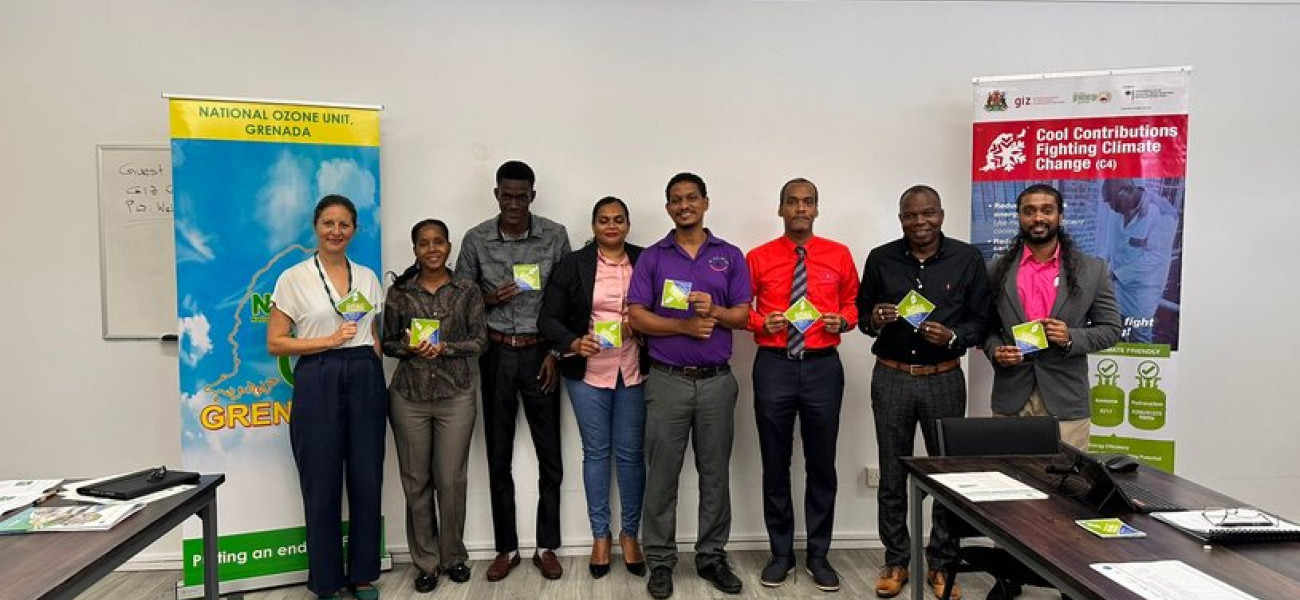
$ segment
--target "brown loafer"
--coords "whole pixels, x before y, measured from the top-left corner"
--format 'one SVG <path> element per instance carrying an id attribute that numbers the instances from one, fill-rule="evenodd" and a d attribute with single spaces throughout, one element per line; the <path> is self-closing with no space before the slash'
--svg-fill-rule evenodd
<path id="1" fill-rule="evenodd" d="M 499 553 L 488 568 L 486 575 L 487 580 L 495 582 L 503 579 L 508 576 L 512 569 L 519 565 L 521 561 L 520 556 L 516 553 Z"/>
<path id="2" fill-rule="evenodd" d="M 559 579 L 562 575 L 563 569 L 554 552 L 550 550 L 546 550 L 539 553 L 535 553 L 532 562 L 539 570 L 544 578 L 551 580 Z"/>
<path id="3" fill-rule="evenodd" d="M 901 593 L 903 586 L 908 582 L 908 571 L 905 567 L 899 566 L 886 566 L 880 573 L 876 583 L 875 591 L 877 596 L 883 598 L 891 598 L 896 596 Z"/>
<path id="4" fill-rule="evenodd" d="M 927 575 L 927 583 L 932 587 L 935 598 L 943 598 L 944 593 L 948 585 L 944 571 L 939 569 L 929 569 Z M 954 581 L 952 585 L 951 595 L 948 597 L 952 600 L 959 600 L 962 596 L 961 590 L 959 584 Z"/>
<path id="5" fill-rule="evenodd" d="M 646 572 L 645 558 L 640 545 L 636 537 L 620 533 L 619 540 L 625 566 L 628 572 L 636 576 L 644 576 Z"/>
<path id="6" fill-rule="evenodd" d="M 589 564 L 589 570 L 593 578 L 599 579 L 607 575 L 610 569 L 612 546 L 612 539 L 608 534 L 606 536 L 594 539 L 591 552 L 591 556 Z"/>

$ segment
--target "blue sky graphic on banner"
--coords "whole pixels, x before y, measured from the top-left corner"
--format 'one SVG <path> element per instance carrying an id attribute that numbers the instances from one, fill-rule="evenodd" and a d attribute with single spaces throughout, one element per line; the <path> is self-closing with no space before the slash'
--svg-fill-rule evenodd
<path id="1" fill-rule="evenodd" d="M 256 488 L 265 501 L 300 507 L 296 474 L 289 449 L 287 428 L 291 365 L 267 354 L 265 340 L 270 296 L 279 273 L 313 253 L 316 241 L 311 225 L 315 203 L 326 194 L 343 194 L 359 208 L 358 230 L 348 253 L 353 260 L 380 272 L 379 209 L 379 147 L 177 139 L 172 142 L 176 211 L 180 376 L 182 396 L 182 452 L 187 469 L 223 472 L 234 462 L 249 470 L 229 479 L 225 488 Z M 241 531 L 285 525 L 281 517 L 267 516 L 268 522 L 259 522 L 261 511 L 246 511 L 223 518 L 222 531 Z"/>

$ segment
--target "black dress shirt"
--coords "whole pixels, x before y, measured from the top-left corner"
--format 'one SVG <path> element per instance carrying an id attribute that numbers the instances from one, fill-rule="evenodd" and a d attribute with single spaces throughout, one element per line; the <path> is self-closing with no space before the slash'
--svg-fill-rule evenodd
<path id="1" fill-rule="evenodd" d="M 962 357 L 966 348 L 979 344 L 984 338 L 991 299 L 987 273 L 981 253 L 969 244 L 944 236 L 935 255 L 922 262 L 913 256 L 905 239 L 901 238 L 872 250 L 865 263 L 862 282 L 857 299 L 861 331 L 877 338 L 871 350 L 877 356 L 907 364 L 932 365 Z M 939 323 L 956 332 L 957 338 L 950 347 L 932 345 L 909 323 L 901 317 L 878 332 L 871 329 L 872 308 L 879 303 L 897 304 L 913 289 L 936 306 L 926 321 Z"/>

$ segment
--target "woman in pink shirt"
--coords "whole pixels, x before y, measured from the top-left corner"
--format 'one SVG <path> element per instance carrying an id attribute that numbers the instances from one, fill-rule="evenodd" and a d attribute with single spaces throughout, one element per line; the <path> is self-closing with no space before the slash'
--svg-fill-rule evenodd
<path id="1" fill-rule="evenodd" d="M 611 560 L 612 541 L 609 504 L 611 453 L 616 464 L 621 505 L 619 541 L 627 571 L 639 576 L 645 573 L 644 559 L 637 538 L 640 525 L 645 474 L 644 455 L 645 406 L 643 384 L 649 356 L 628 327 L 626 298 L 633 267 L 643 248 L 625 242 L 630 227 L 627 206 L 619 199 L 605 196 L 594 205 L 592 223 L 594 241 L 564 257 L 555 267 L 546 286 L 537 328 L 561 356 L 560 366 L 579 427 L 583 449 L 583 476 L 594 545 L 588 570 L 598 579 L 608 573 Z"/>

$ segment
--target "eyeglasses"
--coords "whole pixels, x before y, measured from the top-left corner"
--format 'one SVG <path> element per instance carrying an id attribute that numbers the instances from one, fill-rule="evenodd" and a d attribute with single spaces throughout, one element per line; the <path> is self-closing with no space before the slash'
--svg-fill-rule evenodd
<path id="1" fill-rule="evenodd" d="M 1258 510 L 1251 508 L 1206 508 L 1201 513 L 1205 520 L 1217 527 L 1236 526 L 1268 526 L 1276 524 L 1272 517 Z"/>

